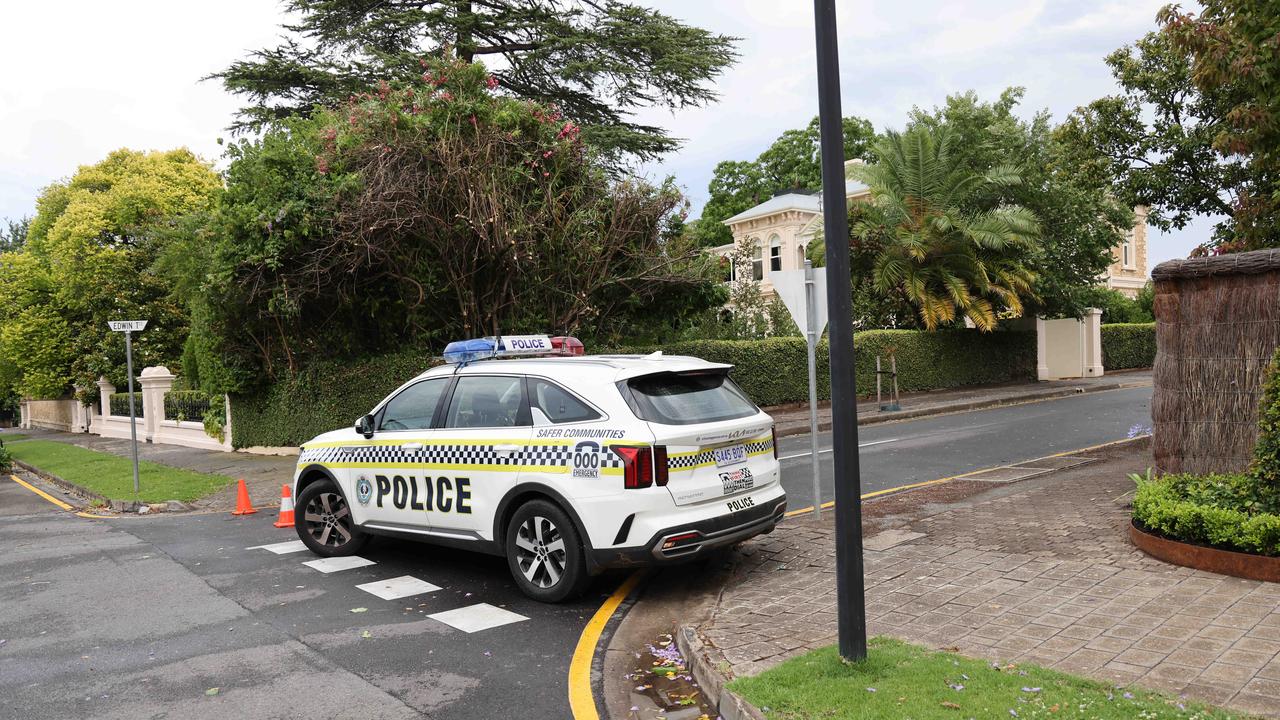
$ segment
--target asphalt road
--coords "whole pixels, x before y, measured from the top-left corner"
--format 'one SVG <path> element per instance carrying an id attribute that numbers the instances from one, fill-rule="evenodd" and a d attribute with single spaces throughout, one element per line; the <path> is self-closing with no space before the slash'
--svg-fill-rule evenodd
<path id="1" fill-rule="evenodd" d="M 621 577 L 603 577 L 580 602 L 555 607 L 529 601 L 512 586 L 504 560 L 379 538 L 361 555 L 375 564 L 324 574 L 302 563 L 314 559 L 308 551 L 278 554 L 254 546 L 295 540 L 293 530 L 273 528 L 271 509 L 243 518 L 214 514 L 92 520 L 64 513 L 6 478 L 0 483 L 0 719 L 301 717 L 430 718 L 567 718 L 567 668 L 581 630 Z M 862 428 L 863 491 L 942 477 L 1123 438 L 1132 424 L 1149 422 L 1150 387 Z M 784 474 L 792 509 L 811 504 L 807 436 L 781 440 Z M 520 621 L 467 633 L 429 614 L 477 606 L 480 602 L 520 616 Z M 355 586 L 409 575 L 440 588 L 422 595 L 386 601 Z M 831 453 L 821 453 L 825 500 L 831 497 Z"/>
<path id="2" fill-rule="evenodd" d="M 859 427 L 861 478 L 864 493 L 1018 462 L 1125 438 L 1136 424 L 1150 425 L 1151 386 L 1085 394 L 1061 399 L 899 422 Z M 779 439 L 779 452 L 789 508 L 796 509 L 813 505 L 810 441 L 808 434 Z M 830 433 L 819 433 L 820 472 L 823 503 L 834 498 L 834 477 Z"/>
<path id="3" fill-rule="evenodd" d="M 307 551 L 280 555 L 246 547 L 297 539 L 291 530 L 273 528 L 274 512 L 236 519 L 222 514 L 93 520 L 74 517 L 38 499 L 35 507 L 7 478 L 0 490 L 0 584 L 0 718 L 247 718 L 270 717 L 432 718 L 567 717 L 567 666 L 582 627 L 620 578 L 608 575 L 577 603 L 551 607 L 528 600 L 512 586 L 504 560 L 393 540 L 377 539 L 361 555 L 377 564 L 326 574 L 301 564 L 315 558 Z M 469 633 L 427 615 L 487 603 L 527 619 Z M 440 586 L 438 591 L 394 601 L 375 597 L 355 585 L 406 575 Z"/>

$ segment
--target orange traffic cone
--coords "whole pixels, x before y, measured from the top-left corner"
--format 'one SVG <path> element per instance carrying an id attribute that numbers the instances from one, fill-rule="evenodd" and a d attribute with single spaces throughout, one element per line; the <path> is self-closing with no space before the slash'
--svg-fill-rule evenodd
<path id="1" fill-rule="evenodd" d="M 240 478 L 238 487 L 236 507 L 232 514 L 235 515 L 246 515 L 258 512 L 251 504 L 244 478 Z"/>
<path id="2" fill-rule="evenodd" d="M 294 527 L 294 506 L 289 485 L 285 483 L 282 487 L 281 503 L 278 520 L 273 525 L 278 528 L 285 528 Z"/>

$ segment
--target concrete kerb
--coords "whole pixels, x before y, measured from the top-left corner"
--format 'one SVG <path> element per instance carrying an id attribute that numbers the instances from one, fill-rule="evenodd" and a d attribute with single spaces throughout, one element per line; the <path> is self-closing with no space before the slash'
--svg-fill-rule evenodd
<path id="1" fill-rule="evenodd" d="M 715 699 L 720 716 L 725 720 L 767 720 L 762 711 L 726 687 L 728 681 L 723 672 L 719 670 L 705 652 L 705 645 L 694 627 L 683 625 L 678 627 L 675 636 L 678 648 L 689 665 L 691 673 L 705 695 Z"/>
<path id="2" fill-rule="evenodd" d="M 138 501 L 128 501 L 114 500 L 27 463 L 14 459 L 13 464 L 24 471 L 69 493 L 76 502 L 69 503 L 81 510 L 86 509 L 86 500 L 90 505 L 96 501 L 116 512 L 136 512 L 144 506 L 148 506 L 148 512 L 185 512 L 193 509 L 190 505 L 174 499 L 163 503 L 145 503 Z"/>
<path id="3" fill-rule="evenodd" d="M 959 413 L 1068 397 L 1077 395 L 1150 386 L 1150 382 L 1135 381 L 1110 385 L 1084 385 L 1045 391 L 1031 391 L 981 400 L 965 401 L 898 411 L 892 413 L 872 415 L 863 414 L 859 416 L 858 425 L 862 426 L 894 422 L 932 416 Z M 785 437 L 809 433 L 809 424 L 805 423 L 779 427 L 777 431 L 777 437 Z M 831 420 L 819 420 L 818 431 L 823 432 L 831 429 Z"/>

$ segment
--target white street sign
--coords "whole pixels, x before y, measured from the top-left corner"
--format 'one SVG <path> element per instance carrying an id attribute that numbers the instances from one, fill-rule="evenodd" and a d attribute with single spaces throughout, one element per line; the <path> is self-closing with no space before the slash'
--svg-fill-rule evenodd
<path id="1" fill-rule="evenodd" d="M 108 323 L 111 330 L 119 332 L 139 332 L 144 330 L 148 322 L 147 320 L 130 320 L 128 321 L 109 321 Z"/>
<path id="2" fill-rule="evenodd" d="M 769 279 L 803 335 L 807 335 L 810 331 L 806 309 L 805 269 L 778 271 L 769 273 Z M 820 337 L 827 324 L 827 309 L 825 301 L 814 302 L 815 325 L 814 334 Z M 826 297 L 826 279 L 825 268 L 813 268 L 814 296 L 821 299 Z"/>

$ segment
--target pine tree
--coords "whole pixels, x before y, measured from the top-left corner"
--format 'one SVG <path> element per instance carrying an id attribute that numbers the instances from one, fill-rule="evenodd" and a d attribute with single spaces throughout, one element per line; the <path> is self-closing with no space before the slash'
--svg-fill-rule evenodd
<path id="1" fill-rule="evenodd" d="M 655 106 L 673 108 L 704 105 L 717 97 L 710 82 L 736 59 L 735 39 L 684 24 L 660 12 L 618 0 L 286 0 L 285 9 L 298 20 L 283 27 L 288 34 L 279 46 L 259 50 L 206 79 L 220 79 L 229 91 L 247 98 L 232 131 L 254 130 L 291 115 L 307 115 L 317 106 L 331 106 L 384 80 L 406 80 L 421 74 L 423 57 L 454 53 L 465 62 L 481 61 L 488 65 L 502 88 L 515 96 L 555 106 L 583 127 L 583 139 L 617 158 L 627 155 L 648 159 L 675 149 L 680 143 L 662 128 L 632 121 L 635 110 Z"/>

